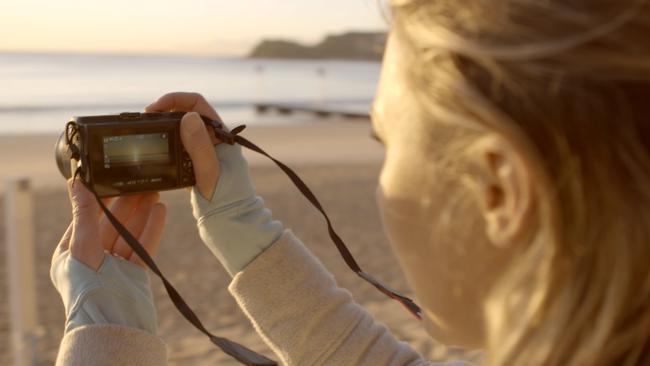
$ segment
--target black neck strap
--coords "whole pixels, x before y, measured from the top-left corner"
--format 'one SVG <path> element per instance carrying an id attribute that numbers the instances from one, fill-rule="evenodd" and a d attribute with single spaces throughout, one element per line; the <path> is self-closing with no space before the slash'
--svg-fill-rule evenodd
<path id="1" fill-rule="evenodd" d="M 161 279 L 170 298 L 177 309 L 190 323 L 209 338 L 219 348 L 243 364 L 253 366 L 264 366 L 277 365 L 277 363 L 239 344 L 222 337 L 218 337 L 207 330 L 194 312 L 174 287 L 166 278 L 143 246 L 114 216 L 101 200 L 98 194 L 90 185 L 83 182 L 94 195 L 105 215 L 120 235 L 132 249 L 138 255 L 151 271 Z M 238 134 L 245 129 L 244 125 L 239 126 L 228 132 L 221 128 L 221 124 L 216 121 L 210 121 L 203 117 L 213 129 L 217 138 L 226 143 L 232 145 L 236 143 L 271 159 L 291 180 L 302 193 L 324 217 L 328 227 L 329 234 L 348 267 L 360 277 L 370 283 L 380 291 L 393 299 L 400 302 L 406 309 L 418 319 L 421 319 L 421 309 L 409 298 L 390 288 L 362 270 L 343 241 L 335 231 L 328 216 L 317 198 L 297 174 L 290 168 L 267 153 L 262 149 Z"/>

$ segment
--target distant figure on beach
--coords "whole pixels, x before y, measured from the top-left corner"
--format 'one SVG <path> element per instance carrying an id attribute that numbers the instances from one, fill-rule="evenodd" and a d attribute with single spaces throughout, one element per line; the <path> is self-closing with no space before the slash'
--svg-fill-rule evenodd
<path id="1" fill-rule="evenodd" d="M 387 152 L 377 191 L 384 227 L 409 283 L 423 309 L 423 325 L 431 337 L 443 343 L 485 350 L 479 365 L 650 365 L 650 26 L 650 7 L 641 0 L 600 1 L 516 0 L 474 1 L 443 0 L 435 1 L 392 0 L 392 26 L 372 118 L 375 134 Z M 282 365 L 434 365 L 398 339 L 353 300 L 294 234 L 274 218 L 254 189 L 239 145 L 214 144 L 198 114 L 218 119 L 216 111 L 197 93 L 170 93 L 148 106 L 147 111 L 187 110 L 182 122 L 182 139 L 194 163 L 197 182 L 190 197 L 201 238 L 232 276 L 230 291 Z M 67 323 L 57 362 L 61 365 L 166 365 L 166 345 L 156 334 L 156 315 L 146 271 L 110 225 L 100 219 L 98 204 L 82 184 L 70 188 L 74 220 L 56 250 L 51 275 L 66 307 Z M 114 199 L 111 209 L 146 247 L 154 255 L 164 226 L 165 208 L 156 194 Z"/>

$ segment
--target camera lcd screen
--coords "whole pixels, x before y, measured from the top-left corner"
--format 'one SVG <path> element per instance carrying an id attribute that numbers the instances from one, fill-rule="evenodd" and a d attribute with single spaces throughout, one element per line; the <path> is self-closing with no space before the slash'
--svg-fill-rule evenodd
<path id="1" fill-rule="evenodd" d="M 133 165 L 164 164 L 170 162 L 168 133 L 164 132 L 162 133 L 140 134 L 133 135 L 107 136 L 103 137 L 104 168 L 108 169 L 112 166 Z"/>

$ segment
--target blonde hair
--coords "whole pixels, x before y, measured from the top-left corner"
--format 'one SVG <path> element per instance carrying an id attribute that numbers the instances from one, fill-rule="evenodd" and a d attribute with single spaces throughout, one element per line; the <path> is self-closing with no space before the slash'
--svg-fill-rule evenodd
<path id="1" fill-rule="evenodd" d="M 519 149 L 530 164 L 538 186 L 537 232 L 492 291 L 486 306 L 487 352 L 486 365 L 650 365 L 650 10 L 643 0 L 574 0 L 393 0 L 394 31 L 409 52 L 407 75 L 413 88 L 423 117 L 468 129 L 473 137 L 488 132 L 498 132 Z"/>

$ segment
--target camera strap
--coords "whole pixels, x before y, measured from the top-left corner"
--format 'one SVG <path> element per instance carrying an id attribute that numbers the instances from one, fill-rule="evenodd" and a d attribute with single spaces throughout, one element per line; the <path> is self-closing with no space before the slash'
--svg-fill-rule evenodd
<path id="1" fill-rule="evenodd" d="M 245 129 L 245 125 L 240 125 L 229 132 L 223 129 L 221 123 L 217 121 L 212 121 L 202 116 L 208 125 L 212 126 L 215 134 L 222 142 L 232 145 L 237 143 L 270 159 L 285 173 L 305 197 L 323 216 L 327 224 L 329 235 L 349 268 L 384 294 L 399 302 L 413 315 L 418 319 L 421 319 L 421 310 L 414 301 L 389 287 L 362 270 L 343 241 L 334 229 L 330 219 L 321 204 L 311 190 L 297 174 L 290 168 L 270 155 L 262 149 L 239 134 Z M 154 274 L 160 278 L 170 298 L 177 309 L 187 320 L 210 339 L 220 349 L 243 364 L 253 366 L 265 366 L 278 365 L 276 362 L 241 345 L 225 338 L 216 336 L 207 330 L 198 317 L 160 270 L 154 261 L 142 245 L 119 221 L 105 205 L 91 185 L 81 179 L 84 185 L 92 192 L 106 217 L 116 229 L 119 234 Z M 72 137 L 67 135 L 71 130 L 66 126 L 66 137 L 74 159 L 79 159 L 80 155 L 76 146 L 71 143 Z M 75 180 L 79 175 L 81 167 L 75 173 Z"/>

